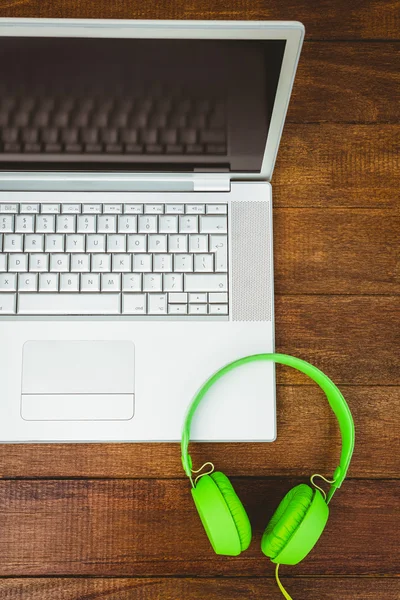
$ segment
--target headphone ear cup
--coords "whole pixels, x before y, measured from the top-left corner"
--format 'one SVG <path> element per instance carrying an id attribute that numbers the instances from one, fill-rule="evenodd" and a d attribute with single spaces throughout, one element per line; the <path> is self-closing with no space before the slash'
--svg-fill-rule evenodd
<path id="1" fill-rule="evenodd" d="M 233 556 L 239 555 L 242 551 L 247 549 L 251 540 L 251 526 L 245 510 L 228 478 L 222 472 L 217 472 L 210 475 L 206 475 L 200 478 L 196 486 L 192 490 L 192 494 L 197 510 L 214 551 L 218 554 Z"/>
<path id="2" fill-rule="evenodd" d="M 247 550 L 251 542 L 252 533 L 251 526 L 248 516 L 241 501 L 237 495 L 229 479 L 221 472 L 216 472 L 210 475 L 211 477 L 217 485 L 225 500 L 236 526 L 240 540 L 242 551 Z"/>
<path id="3" fill-rule="evenodd" d="M 293 565 L 301 561 L 313 548 L 323 531 L 327 521 L 329 513 L 328 507 L 320 492 L 305 484 L 300 484 L 289 491 L 279 505 L 267 526 L 263 535 L 261 545 L 262 552 L 270 558 L 272 562 Z"/>

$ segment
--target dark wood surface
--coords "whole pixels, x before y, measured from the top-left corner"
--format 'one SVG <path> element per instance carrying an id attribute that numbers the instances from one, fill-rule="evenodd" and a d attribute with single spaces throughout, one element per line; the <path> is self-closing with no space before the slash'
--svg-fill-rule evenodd
<path id="1" fill-rule="evenodd" d="M 321 367 L 340 385 L 354 413 L 358 440 L 348 480 L 335 496 L 327 529 L 313 553 L 299 566 L 282 569 L 282 578 L 295 599 L 396 600 L 400 597 L 399 569 L 400 373 L 399 149 L 400 53 L 400 7 L 397 0 L 297 0 L 236 0 L 166 1 L 0 0 L 0 16 L 121 18 L 296 19 L 305 22 L 306 38 L 273 179 L 277 350 L 300 355 Z M 278 501 L 289 488 L 314 472 L 331 473 L 339 453 L 337 426 L 319 390 L 300 375 L 278 368 L 278 440 L 273 444 L 204 444 L 193 448 L 196 461 L 212 460 L 231 477 L 252 519 L 254 538 L 250 549 L 237 559 L 218 557 L 211 552 L 191 501 L 188 486 L 182 475 L 177 444 L 0 445 L 0 600 L 130 600 L 277 599 L 281 597 L 274 582 L 272 566 L 259 551 L 260 536 Z"/>

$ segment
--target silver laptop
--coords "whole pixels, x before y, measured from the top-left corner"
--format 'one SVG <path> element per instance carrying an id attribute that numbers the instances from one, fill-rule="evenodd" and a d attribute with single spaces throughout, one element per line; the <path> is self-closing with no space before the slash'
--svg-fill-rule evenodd
<path id="1" fill-rule="evenodd" d="M 271 178 L 303 38 L 303 26 L 296 22 L 260 22 L 24 20 L 0 19 L 0 441 L 178 441 L 185 409 L 203 380 L 225 363 L 247 354 L 274 351 L 274 340 Z M 193 425 L 193 439 L 218 441 L 273 441 L 276 435 L 274 366 L 264 364 L 237 371 L 214 387 Z"/>

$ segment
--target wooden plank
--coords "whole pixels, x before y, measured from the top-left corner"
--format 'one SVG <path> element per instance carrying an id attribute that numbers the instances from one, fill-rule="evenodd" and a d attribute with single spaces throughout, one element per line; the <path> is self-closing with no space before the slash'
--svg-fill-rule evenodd
<path id="1" fill-rule="evenodd" d="M 25 576 L 56 575 L 149 577 L 158 575 L 227 576 L 264 576 L 272 573 L 272 567 L 260 552 L 260 541 L 263 530 L 277 505 L 287 491 L 301 480 L 244 478 L 232 481 L 247 510 L 253 526 L 254 538 L 251 547 L 239 557 L 231 558 L 214 555 L 202 527 L 190 495 L 190 485 L 186 480 L 42 481 L 4 481 L 0 483 L 0 499 L 1 551 L 0 576 Z M 398 528 L 392 525 L 397 522 L 398 511 L 399 481 L 348 480 L 331 504 L 330 520 L 317 548 L 305 562 L 284 571 L 288 575 L 392 575 L 398 573 Z M 377 523 L 380 538 L 384 543 L 377 543 Z"/>
<path id="2" fill-rule="evenodd" d="M 389 210 L 383 209 L 286 209 L 274 208 L 275 276 L 275 289 L 278 294 L 353 294 L 391 294 L 400 293 L 400 214 L 398 209 Z"/>
<path id="3" fill-rule="evenodd" d="M 274 206 L 291 207 L 365 207 L 398 208 L 400 197 L 398 182 L 400 174 L 400 125 L 373 125 L 317 124 L 297 125 L 286 123 L 272 180 Z"/>
<path id="4" fill-rule="evenodd" d="M 279 386 L 277 399 L 278 405 L 278 439 L 272 444 L 239 443 L 235 444 L 193 444 L 191 448 L 194 464 L 198 467 L 208 460 L 212 460 L 217 468 L 230 475 L 241 476 L 307 476 L 316 471 L 329 476 L 337 464 L 340 448 L 340 440 L 334 417 L 320 390 L 314 386 Z M 5 478 L 53 478 L 164 478 L 179 477 L 183 475 L 178 444 L 134 444 L 44 444 L 0 445 L 0 477 Z M 380 478 L 399 478 L 400 443 L 397 433 L 400 420 L 400 387 L 358 387 L 344 386 L 342 390 L 353 412 L 357 434 L 355 451 L 350 470 L 351 477 Z"/>
<path id="5" fill-rule="evenodd" d="M 143 600 L 180 600 L 184 598 L 194 600 L 222 600 L 241 600 L 245 597 L 249 600 L 259 600 L 263 598 L 278 599 L 279 593 L 275 581 L 270 577 L 250 578 L 156 578 L 120 579 L 42 578 L 10 579 L 0 580 L 0 599 L 9 600 L 51 600 L 59 599 L 70 600 L 129 600 L 136 598 Z M 376 600 L 398 600 L 400 593 L 400 579 L 392 578 L 341 578 L 337 577 L 309 578 L 304 577 L 288 578 L 283 575 L 282 580 L 295 597 L 303 597 L 309 600 L 338 600 L 364 600 L 368 598 Z"/>
<path id="6" fill-rule="evenodd" d="M 204 0 L 195 3 L 187 0 L 177 0 L 169 2 L 126 0 L 122 2 L 109 2 L 109 0 L 97 0 L 95 4 L 89 0 L 12 0 L 7 2 L 2 2 L 0 9 L 0 16 L 67 18 L 119 18 L 162 19 L 219 19 L 300 20 L 304 22 L 308 37 L 322 39 L 366 39 L 399 38 L 398 33 L 400 29 L 398 5 L 396 0 L 381 0 L 377 2 L 370 0 L 354 0 L 350 7 L 346 0 L 337 0 L 329 5 L 329 10 L 326 3 L 316 3 L 312 0 L 289 0 L 283 3 L 278 0 L 234 0 L 219 2 Z"/>
<path id="7" fill-rule="evenodd" d="M 275 308 L 276 324 L 276 347 L 280 352 L 297 355 L 315 364 L 325 372 L 339 385 L 400 385 L 400 357 L 398 351 L 400 344 L 400 330 L 398 326 L 400 315 L 400 306 L 398 296 L 314 296 L 276 296 Z M 286 369 L 279 381 L 286 383 L 298 383 L 306 381 L 305 377 L 293 370 Z"/>
<path id="8" fill-rule="evenodd" d="M 400 82 L 400 43 L 352 43 L 334 44 L 326 42 L 307 42 L 304 46 L 301 56 L 287 118 L 289 122 L 345 122 L 350 123 L 399 122 Z"/>

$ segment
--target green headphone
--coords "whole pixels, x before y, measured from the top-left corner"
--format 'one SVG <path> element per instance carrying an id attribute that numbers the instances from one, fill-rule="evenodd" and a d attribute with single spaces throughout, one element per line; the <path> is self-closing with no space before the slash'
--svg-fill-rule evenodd
<path id="1" fill-rule="evenodd" d="M 224 375 L 245 364 L 258 361 L 269 361 L 290 366 L 306 374 L 320 386 L 325 393 L 329 403 L 338 420 L 342 441 L 342 447 L 339 466 L 335 470 L 332 481 L 325 480 L 332 484 L 327 495 L 317 486 L 313 488 L 305 484 L 298 485 L 288 492 L 279 505 L 266 528 L 261 541 L 261 551 L 277 565 L 276 574 L 279 587 L 286 598 L 290 598 L 279 581 L 278 572 L 279 564 L 294 565 L 303 560 L 312 549 L 324 530 L 329 514 L 328 505 L 336 489 L 340 487 L 345 478 L 353 452 L 355 435 L 353 419 L 349 408 L 339 389 L 322 371 L 305 361 L 288 355 L 271 353 L 253 355 L 239 359 L 226 365 L 210 377 L 196 394 L 189 408 L 184 424 L 181 443 L 182 465 L 192 484 L 192 495 L 198 512 L 212 547 L 217 554 L 232 556 L 238 555 L 249 547 L 252 534 L 249 518 L 229 479 L 222 472 L 214 472 L 199 476 L 193 484 L 192 460 L 188 452 L 192 419 L 200 403 L 211 387 Z"/>

